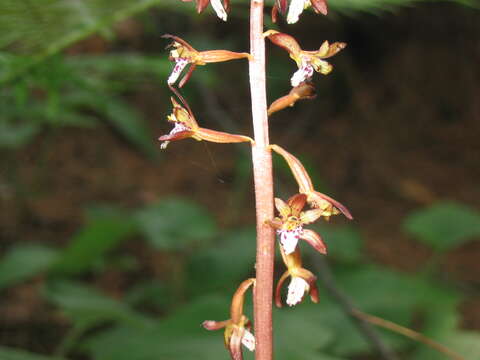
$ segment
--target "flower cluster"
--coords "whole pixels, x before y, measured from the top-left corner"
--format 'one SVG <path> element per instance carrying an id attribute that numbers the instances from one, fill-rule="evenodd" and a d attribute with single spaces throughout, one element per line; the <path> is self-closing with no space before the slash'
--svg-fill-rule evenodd
<path id="1" fill-rule="evenodd" d="M 255 338 L 251 332 L 250 333 L 251 324 L 249 320 L 243 313 L 244 295 L 250 286 L 255 284 L 255 279 L 251 278 L 242 282 L 233 296 L 231 304 L 231 318 L 220 322 L 209 320 L 203 321 L 202 326 L 208 330 L 217 330 L 225 328 L 224 335 L 225 346 L 229 351 L 233 360 L 239 360 L 243 359 L 241 345 L 243 344 L 249 351 L 254 351 L 255 347 Z"/>
<path id="2" fill-rule="evenodd" d="M 328 221 L 332 215 L 343 214 L 349 219 L 353 218 L 348 209 L 340 203 L 315 189 L 310 177 L 299 159 L 278 145 L 269 145 L 269 149 L 283 157 L 287 163 L 298 185 L 298 192 L 285 201 L 279 198 L 274 198 L 275 206 L 279 215 L 265 222 L 277 232 L 280 253 L 286 267 L 277 284 L 275 291 L 275 305 L 282 307 L 281 293 L 285 281 L 290 278 L 286 300 L 288 306 L 294 306 L 301 302 L 305 295 L 309 294 L 313 302 L 318 302 L 319 298 L 315 275 L 303 267 L 298 240 L 304 240 L 318 252 L 325 255 L 328 249 L 318 232 L 304 227 L 323 218 Z M 173 125 L 173 129 L 167 134 L 159 137 L 162 149 L 166 148 L 170 142 L 187 138 L 218 143 L 249 143 L 254 146 L 254 141 L 248 136 L 228 133 L 204 128 L 199 125 L 188 103 L 174 86 L 177 82 L 180 89 L 187 83 L 196 67 L 208 64 L 238 59 L 253 60 L 249 53 L 224 50 L 198 51 L 184 40 L 176 36 L 167 34 L 162 37 L 172 41 L 167 47 L 170 51 L 169 58 L 173 63 L 173 69 L 166 82 L 175 96 L 171 98 L 173 108 L 171 114 L 167 116 L 167 121 Z M 316 94 L 312 79 L 315 72 L 325 75 L 329 74 L 333 68 L 326 60 L 345 48 L 346 43 L 324 41 L 318 50 L 311 51 L 303 50 L 293 36 L 273 30 L 269 30 L 263 34 L 274 44 L 286 50 L 297 65 L 298 69 L 289 80 L 292 88 L 288 94 L 274 101 L 268 109 L 268 116 L 287 107 L 292 106 L 299 100 L 315 98 Z M 224 329 L 224 337 L 225 345 L 233 360 L 243 360 L 242 345 L 251 351 L 255 350 L 256 341 L 251 329 L 251 323 L 243 312 L 245 294 L 250 287 L 255 287 L 256 280 L 252 277 L 242 282 L 232 297 L 229 320 L 220 321 L 207 320 L 202 324 L 205 329 L 212 330 Z M 275 22 L 279 13 L 286 16 L 287 23 L 296 23 L 303 10 L 311 6 L 316 13 L 327 14 L 327 0 L 276 0 L 272 12 L 272 17 Z M 229 0 L 181 0 L 187 2 L 194 1 L 200 14 L 210 3 L 220 19 L 226 21 L 229 8 Z"/>
<path id="3" fill-rule="evenodd" d="M 272 10 L 272 18 L 273 22 L 277 22 L 277 15 L 279 11 L 283 15 L 287 15 L 287 23 L 290 24 L 296 23 L 298 21 L 300 16 L 305 9 L 312 7 L 315 12 L 327 15 L 328 9 L 326 0 L 292 0 L 289 2 L 286 0 L 276 0 L 274 6 Z"/>

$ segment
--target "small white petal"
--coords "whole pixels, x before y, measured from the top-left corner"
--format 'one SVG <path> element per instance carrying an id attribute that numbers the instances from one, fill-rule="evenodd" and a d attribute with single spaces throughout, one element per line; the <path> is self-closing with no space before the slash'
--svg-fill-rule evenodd
<path id="1" fill-rule="evenodd" d="M 288 24 L 292 24 L 296 23 L 299 19 L 299 17 L 305 8 L 310 4 L 310 0 L 292 0 L 289 7 L 287 15 L 287 22 Z"/>
<path id="2" fill-rule="evenodd" d="M 295 251 L 298 241 L 303 232 L 303 228 L 300 226 L 292 230 L 277 230 L 277 232 L 280 236 L 280 242 L 285 253 L 287 255 Z"/>
<path id="3" fill-rule="evenodd" d="M 222 0 L 211 0 L 210 2 L 212 6 L 218 17 L 224 21 L 227 21 L 227 14 L 225 10 L 221 1 Z"/>
<path id="4" fill-rule="evenodd" d="M 291 79 L 291 85 L 294 87 L 298 86 L 301 83 L 309 79 L 313 76 L 314 70 L 313 66 L 308 62 L 306 61 L 302 61 L 302 65 L 293 75 Z"/>
<path id="5" fill-rule="evenodd" d="M 299 303 L 302 299 L 305 293 L 305 292 L 309 290 L 309 286 L 307 282 L 303 279 L 299 277 L 292 277 L 292 279 L 288 287 L 288 293 L 286 302 L 289 306 L 293 306 Z"/>
<path id="6" fill-rule="evenodd" d="M 189 63 L 187 59 L 181 58 L 176 58 L 175 61 L 175 65 L 170 76 L 169 77 L 167 81 L 168 84 L 171 85 L 175 83 L 183 70 L 186 66 Z"/>
<path id="7" fill-rule="evenodd" d="M 248 330 L 246 329 L 245 328 L 244 333 L 242 340 L 242 343 L 248 350 L 253 351 L 255 350 L 255 339 L 254 335 Z"/>
<path id="8" fill-rule="evenodd" d="M 173 129 L 170 131 L 169 135 L 173 135 L 179 132 L 191 130 L 180 122 L 176 122 Z"/>

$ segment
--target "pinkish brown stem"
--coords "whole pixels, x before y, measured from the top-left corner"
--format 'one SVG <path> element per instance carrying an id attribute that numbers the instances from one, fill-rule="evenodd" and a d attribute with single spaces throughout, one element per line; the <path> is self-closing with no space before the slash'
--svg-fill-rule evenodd
<path id="1" fill-rule="evenodd" d="M 264 0 L 251 0 L 250 19 L 250 52 L 253 57 L 249 64 L 249 74 L 252 104 L 252 114 L 255 143 L 252 147 L 252 155 L 254 176 L 256 207 L 257 237 L 256 268 L 256 282 L 254 300 L 254 320 L 256 343 L 256 360 L 273 360 L 272 306 L 273 280 L 273 270 L 275 243 L 275 233 L 273 228 L 266 224 L 266 220 L 270 220 L 274 217 L 272 164 L 271 153 L 268 147 L 269 143 L 266 92 L 265 59 L 265 44 L 263 36 L 263 20 Z"/>

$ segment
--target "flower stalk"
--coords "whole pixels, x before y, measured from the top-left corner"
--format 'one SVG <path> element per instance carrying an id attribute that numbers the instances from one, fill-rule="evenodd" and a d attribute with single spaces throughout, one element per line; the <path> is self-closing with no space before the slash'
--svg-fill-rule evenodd
<path id="1" fill-rule="evenodd" d="M 250 53 L 252 57 L 249 63 L 249 74 L 252 109 L 252 117 L 255 143 L 252 147 L 252 155 L 254 179 L 257 232 L 256 265 L 256 282 L 254 298 L 254 325 L 256 340 L 256 360 L 273 360 L 272 307 L 273 279 L 273 271 L 275 247 L 275 230 L 266 223 L 274 217 L 273 184 L 271 151 L 269 145 L 266 88 L 265 61 L 265 41 L 263 35 L 263 22 L 264 0 L 251 0 L 250 15 Z"/>

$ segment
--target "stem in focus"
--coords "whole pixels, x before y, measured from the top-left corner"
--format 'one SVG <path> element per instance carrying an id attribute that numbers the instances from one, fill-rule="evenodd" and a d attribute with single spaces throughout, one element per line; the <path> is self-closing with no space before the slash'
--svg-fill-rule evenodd
<path id="1" fill-rule="evenodd" d="M 263 36 L 263 20 L 264 0 L 251 0 L 250 17 L 250 52 L 253 58 L 249 63 L 249 75 L 252 104 L 252 115 L 255 143 L 252 147 L 252 155 L 255 190 L 257 233 L 256 268 L 256 282 L 254 298 L 254 319 L 256 343 L 256 360 L 272 360 L 273 354 L 272 309 L 273 277 L 273 271 L 275 244 L 275 233 L 273 228 L 266 224 L 266 220 L 270 220 L 274 217 L 272 163 L 271 153 L 268 147 L 269 143 L 266 92 L 265 59 L 265 44 Z"/>

